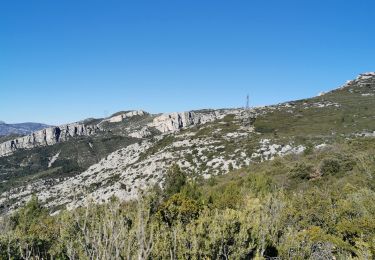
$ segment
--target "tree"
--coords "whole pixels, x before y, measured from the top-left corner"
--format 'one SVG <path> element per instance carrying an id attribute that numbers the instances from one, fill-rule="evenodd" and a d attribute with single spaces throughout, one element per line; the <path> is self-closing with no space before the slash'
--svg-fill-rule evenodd
<path id="1" fill-rule="evenodd" d="M 162 221 L 166 223 L 167 225 L 172 226 L 179 222 L 186 224 L 192 220 L 198 217 L 201 209 L 199 204 L 195 201 L 191 199 L 187 198 L 180 194 L 175 194 L 169 199 L 161 205 L 161 207 L 158 213 Z"/>
<path id="2" fill-rule="evenodd" d="M 180 167 L 176 164 L 175 163 L 169 170 L 166 175 L 164 184 L 164 188 L 165 194 L 169 197 L 181 191 L 182 188 L 186 183 L 187 178 L 185 173 L 181 171 Z"/>

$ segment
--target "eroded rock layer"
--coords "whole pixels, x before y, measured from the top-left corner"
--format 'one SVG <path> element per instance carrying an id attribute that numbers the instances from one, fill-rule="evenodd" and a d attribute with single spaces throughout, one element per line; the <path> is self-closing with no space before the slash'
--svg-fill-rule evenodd
<path id="1" fill-rule="evenodd" d="M 0 157 L 12 154 L 19 149 L 30 149 L 43 146 L 53 145 L 57 143 L 65 141 L 72 137 L 81 136 L 88 136 L 93 134 L 100 130 L 98 127 L 93 125 L 87 125 L 79 123 L 73 123 L 60 126 L 47 128 L 34 132 L 31 134 L 12 140 L 5 142 L 0 144 Z"/>

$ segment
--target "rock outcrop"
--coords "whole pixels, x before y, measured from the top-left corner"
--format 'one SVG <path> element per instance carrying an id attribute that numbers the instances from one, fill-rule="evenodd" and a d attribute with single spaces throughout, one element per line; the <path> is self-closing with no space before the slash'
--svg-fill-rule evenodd
<path id="1" fill-rule="evenodd" d="M 150 124 L 151 127 L 155 127 L 158 130 L 163 133 L 176 131 L 193 125 L 197 125 L 215 121 L 215 120 L 223 118 L 226 114 L 231 113 L 238 114 L 241 110 L 221 110 L 223 111 L 217 110 L 207 110 L 209 111 L 198 112 L 194 111 L 184 112 L 176 112 L 167 114 L 163 114 L 155 118 L 154 119 L 152 124 Z"/>
<path id="2" fill-rule="evenodd" d="M 344 85 L 340 87 L 341 89 L 357 87 L 362 88 L 360 87 L 370 86 L 370 88 L 374 90 L 374 84 L 375 76 L 375 72 L 366 72 L 368 73 L 363 73 L 358 75 L 356 79 L 347 81 Z M 353 90 L 352 88 L 352 90 L 351 93 Z"/>
<path id="3" fill-rule="evenodd" d="M 95 133 L 100 129 L 95 125 L 87 125 L 79 123 L 74 123 L 55 127 L 51 127 L 36 131 L 28 135 L 12 140 L 5 142 L 0 144 L 0 157 L 9 155 L 20 149 L 30 149 L 43 146 L 53 145 L 57 143 L 65 141 L 72 137 L 81 136 L 88 136 Z"/>
<path id="4" fill-rule="evenodd" d="M 139 130 L 137 130 L 129 134 L 130 137 L 137 138 L 139 139 L 151 136 L 152 134 L 147 126 Z"/>
<path id="5" fill-rule="evenodd" d="M 129 118 L 136 116 L 143 116 L 148 114 L 144 111 L 140 110 L 133 110 L 135 111 L 131 111 L 118 114 L 114 116 L 112 116 L 102 121 L 101 123 L 106 122 L 112 123 L 116 123 L 121 122 L 126 119 Z"/>

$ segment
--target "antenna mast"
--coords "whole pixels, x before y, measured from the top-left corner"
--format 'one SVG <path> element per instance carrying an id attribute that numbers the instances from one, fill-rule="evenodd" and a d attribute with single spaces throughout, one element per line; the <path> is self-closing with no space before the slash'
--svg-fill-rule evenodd
<path id="1" fill-rule="evenodd" d="M 243 119 L 243 125 L 251 130 L 253 130 L 253 129 L 252 125 L 254 124 L 256 117 L 255 111 L 253 111 L 250 107 L 250 96 L 251 95 L 247 94 L 246 99 L 246 106 L 243 112 L 245 112 L 241 115 L 243 115 L 242 121 Z"/>

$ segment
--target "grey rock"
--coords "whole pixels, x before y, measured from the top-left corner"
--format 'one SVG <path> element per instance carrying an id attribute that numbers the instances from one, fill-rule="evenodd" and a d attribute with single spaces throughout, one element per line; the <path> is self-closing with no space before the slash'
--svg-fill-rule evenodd
<path id="1" fill-rule="evenodd" d="M 49 127 L 32 133 L 28 135 L 5 142 L 0 144 L 0 157 L 9 155 L 20 149 L 30 149 L 43 146 L 53 145 L 57 143 L 69 140 L 69 138 L 79 136 L 88 136 L 93 134 L 100 130 L 97 126 L 93 125 L 87 125 L 79 123 L 73 123 L 54 127 Z"/>
<path id="2" fill-rule="evenodd" d="M 130 111 L 118 114 L 117 114 L 106 119 L 101 122 L 102 123 L 107 122 L 112 123 L 116 123 L 121 122 L 126 119 L 136 116 L 143 116 L 148 114 L 144 111 L 140 110 L 133 110 L 135 111 Z"/>
<path id="3" fill-rule="evenodd" d="M 212 122 L 218 119 L 222 118 L 229 113 L 236 114 L 240 114 L 242 110 L 210 110 L 206 111 L 202 111 L 176 112 L 167 114 L 163 114 L 155 118 L 149 126 L 155 128 L 161 132 L 164 133 L 177 131 L 184 128 L 195 125 L 205 124 L 209 122 Z"/>

